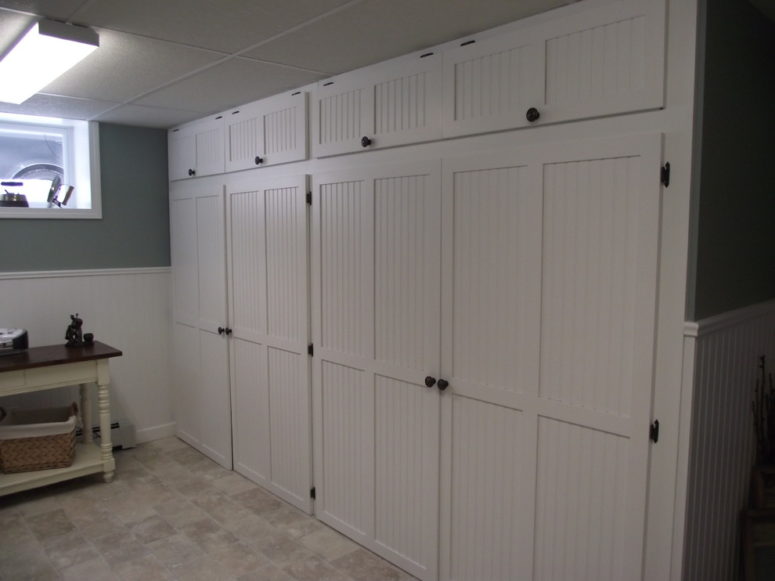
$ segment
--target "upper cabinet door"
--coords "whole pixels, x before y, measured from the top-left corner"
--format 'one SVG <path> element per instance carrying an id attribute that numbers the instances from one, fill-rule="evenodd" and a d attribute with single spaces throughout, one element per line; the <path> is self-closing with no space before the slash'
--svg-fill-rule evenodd
<path id="1" fill-rule="evenodd" d="M 360 149 L 372 149 L 433 140 L 441 137 L 441 54 L 433 51 L 428 51 L 423 53 L 410 55 L 405 58 L 395 59 L 376 70 L 370 85 L 373 93 L 374 123 L 373 134 L 365 135 L 372 143 L 360 143 Z"/>
<path id="2" fill-rule="evenodd" d="M 319 83 L 315 96 L 313 116 L 313 155 L 320 157 L 433 140 L 441 137 L 441 54 L 432 50 L 402 57 Z"/>
<path id="3" fill-rule="evenodd" d="M 374 133 L 374 120 L 373 116 L 374 98 L 369 82 L 362 73 L 348 73 L 339 77 L 320 82 L 315 93 L 313 116 L 313 142 L 312 149 L 314 157 L 321 157 L 346 153 L 362 149 L 361 141 Z"/>
<path id="4" fill-rule="evenodd" d="M 659 108 L 663 106 L 665 26 L 665 0 L 621 0 L 606 5 L 577 12 L 481 40 L 473 38 L 444 53 L 444 137 L 455 136 Z"/>
<path id="5" fill-rule="evenodd" d="M 219 115 L 176 128 L 171 130 L 168 135 L 169 159 L 169 180 L 176 180 L 224 173 L 224 150 L 223 117 Z"/>
<path id="6" fill-rule="evenodd" d="M 226 171 L 234 171 L 307 159 L 307 96 L 305 92 L 298 91 L 291 94 L 283 94 L 246 105 L 231 112 L 226 121 Z"/>

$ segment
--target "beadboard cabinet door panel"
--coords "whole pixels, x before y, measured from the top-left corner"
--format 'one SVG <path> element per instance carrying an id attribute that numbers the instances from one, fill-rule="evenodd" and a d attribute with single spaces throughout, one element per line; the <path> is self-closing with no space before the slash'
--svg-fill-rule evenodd
<path id="1" fill-rule="evenodd" d="M 349 171 L 315 177 L 313 191 L 313 272 L 314 404 L 316 423 L 316 513 L 323 521 L 422 579 L 437 578 L 439 391 L 425 382 L 427 376 L 439 377 L 440 189 L 438 161 Z"/>
<path id="2" fill-rule="evenodd" d="M 661 135 L 645 135 L 534 146 L 513 152 L 444 160 L 442 369 L 451 384 L 442 397 L 441 579 L 463 581 L 485 571 L 488 580 L 640 580 L 643 555 L 652 392 L 661 189 L 657 169 L 661 162 Z"/>
<path id="3" fill-rule="evenodd" d="M 180 127 L 172 129 L 168 132 L 169 166 L 169 178 L 171 181 L 218 174 L 222 174 L 225 168 L 224 159 L 224 122 L 222 114 L 212 117 L 196 121 Z"/>
<path id="4" fill-rule="evenodd" d="M 233 426 L 236 470 L 263 485 L 287 501 L 308 512 L 312 510 L 310 491 L 312 483 L 311 418 L 310 375 L 307 348 L 309 342 L 307 177 L 293 176 L 268 180 L 254 174 L 250 176 L 233 176 L 227 181 L 229 249 L 229 299 L 232 340 L 236 345 L 232 362 L 232 387 L 234 399 Z"/>
<path id="5" fill-rule="evenodd" d="M 444 136 L 448 137 L 532 126 L 660 108 L 664 104 L 665 0 L 620 0 L 544 21 L 540 24 L 523 26 L 494 36 L 473 37 L 444 52 Z"/>
<path id="6" fill-rule="evenodd" d="M 225 114 L 226 159 L 225 163 L 227 172 L 279 164 L 307 159 L 307 94 L 300 91 L 287 94 L 282 94 L 245 105 Z"/>

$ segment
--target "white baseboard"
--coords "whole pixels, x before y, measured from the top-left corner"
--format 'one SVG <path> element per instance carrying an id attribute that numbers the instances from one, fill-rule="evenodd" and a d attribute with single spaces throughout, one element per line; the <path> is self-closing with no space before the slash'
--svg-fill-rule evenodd
<path id="1" fill-rule="evenodd" d="M 176 435 L 176 422 L 171 422 L 169 423 L 142 429 L 136 431 L 136 441 L 138 444 L 151 441 L 174 436 Z"/>

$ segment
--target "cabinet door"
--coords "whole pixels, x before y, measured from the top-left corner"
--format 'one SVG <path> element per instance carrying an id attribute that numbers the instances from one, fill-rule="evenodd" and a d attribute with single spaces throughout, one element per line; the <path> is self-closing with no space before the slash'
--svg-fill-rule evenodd
<path id="1" fill-rule="evenodd" d="M 422 579 L 436 578 L 438 524 L 439 398 L 437 387 L 426 388 L 425 376 L 439 376 L 440 210 L 439 163 L 429 163 L 316 176 L 313 191 L 313 333 L 315 349 L 313 364 L 314 405 L 316 422 L 315 481 L 317 492 L 316 513 L 320 519 Z"/>
<path id="2" fill-rule="evenodd" d="M 372 141 L 368 149 L 387 147 L 432 140 L 441 138 L 441 55 L 432 51 L 428 51 L 393 60 L 375 67 L 369 90 L 373 91 L 374 113 L 374 127 L 373 134 L 366 134 Z M 362 143 L 359 149 L 363 149 Z"/>
<path id="3" fill-rule="evenodd" d="M 169 131 L 168 136 L 168 168 L 170 180 L 178 180 L 193 177 L 193 173 L 196 164 L 195 141 L 194 135 L 183 128 L 177 128 Z"/>
<path id="4" fill-rule="evenodd" d="M 312 152 L 315 157 L 322 157 L 362 150 L 361 139 L 374 133 L 374 96 L 371 84 L 363 73 L 348 73 L 339 77 L 318 83 L 314 97 L 312 140 Z"/>
<path id="5" fill-rule="evenodd" d="M 178 433 L 182 438 L 223 466 L 231 468 L 230 405 L 227 338 L 217 329 L 226 327 L 225 230 L 222 187 L 217 186 L 206 192 L 192 186 L 190 190 L 179 191 L 171 204 L 171 251 L 173 275 L 173 363 Z"/>
<path id="6" fill-rule="evenodd" d="M 665 0 L 618 0 L 602 6 L 562 12 L 563 16 L 534 25 L 524 26 L 496 36 L 480 39 L 473 38 L 444 53 L 444 136 L 452 136 L 506 129 L 659 108 L 663 105 L 665 30 Z"/>
<path id="7" fill-rule="evenodd" d="M 198 123 L 195 132 L 195 145 L 196 157 L 195 176 L 201 176 L 220 174 L 224 172 L 224 123 L 222 115 Z"/>
<path id="8" fill-rule="evenodd" d="M 659 135 L 541 146 L 513 154 L 445 162 L 444 187 L 443 368 L 451 383 L 443 398 L 441 579 L 625 581 L 640 580 L 643 557 L 656 301 L 660 190 L 656 169 L 661 161 Z"/>
<path id="9" fill-rule="evenodd" d="M 307 94 L 300 91 L 280 95 L 243 106 L 231 112 L 226 121 L 226 171 L 232 171 L 303 160 L 307 158 Z"/>
<path id="10" fill-rule="evenodd" d="M 310 374 L 307 347 L 309 340 L 308 295 L 308 257 L 307 180 L 305 175 L 271 180 L 249 177 L 231 179 L 227 185 L 229 205 L 230 308 L 233 331 L 232 386 L 234 396 L 233 427 L 236 470 L 268 488 L 289 502 L 308 512 L 312 510 L 309 493 L 312 483 Z"/>

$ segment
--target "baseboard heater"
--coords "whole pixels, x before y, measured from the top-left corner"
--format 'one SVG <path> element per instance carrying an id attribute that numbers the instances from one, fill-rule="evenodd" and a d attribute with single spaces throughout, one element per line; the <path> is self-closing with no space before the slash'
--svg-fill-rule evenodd
<path id="1" fill-rule="evenodd" d="M 111 423 L 111 440 L 113 450 L 134 448 L 136 445 L 134 426 L 130 424 L 122 425 L 118 422 Z M 99 439 L 101 434 L 100 426 L 93 426 L 92 431 L 93 437 Z M 78 428 L 76 431 L 76 436 L 82 436 L 82 429 Z"/>

